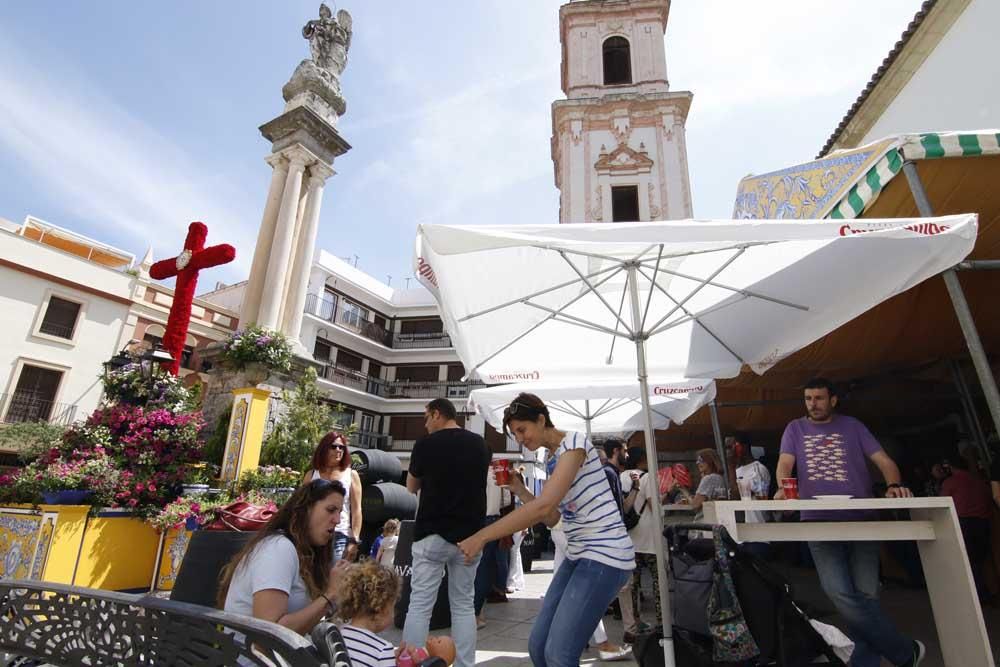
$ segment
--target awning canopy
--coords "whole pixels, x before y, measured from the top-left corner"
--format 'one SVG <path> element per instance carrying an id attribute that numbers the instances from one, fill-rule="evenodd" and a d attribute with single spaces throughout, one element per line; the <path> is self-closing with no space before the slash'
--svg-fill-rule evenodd
<path id="1" fill-rule="evenodd" d="M 720 414 L 724 427 L 760 431 L 780 431 L 789 419 L 802 415 L 800 385 L 811 376 L 821 374 L 857 387 L 850 413 L 887 428 L 922 420 L 933 421 L 958 409 L 949 368 L 936 362 L 968 356 L 966 345 L 943 281 L 935 277 L 876 306 L 807 347 L 781 361 L 763 377 L 745 370 L 739 377 L 719 383 Z M 979 232 L 970 260 L 1000 260 L 1000 150 L 1000 130 L 930 133 L 891 137 L 854 150 L 839 151 L 817 161 L 742 180 L 733 216 L 751 220 L 764 215 L 792 220 L 818 219 L 839 220 L 844 234 L 857 233 L 856 221 L 890 218 L 910 218 L 920 215 L 901 169 L 905 161 L 913 162 L 937 215 L 971 212 L 979 214 Z M 993 271 L 960 271 L 960 279 L 986 351 L 993 356 L 1000 352 L 1000 325 L 995 296 L 1000 288 L 1000 275 Z M 697 432 L 705 441 L 711 437 L 706 416 L 698 415 L 688 421 L 687 434 L 671 432 L 672 439 Z M 841 271 L 827 276 L 830 284 L 840 280 Z"/>
<path id="2" fill-rule="evenodd" d="M 630 382 L 598 382 L 565 384 L 550 382 L 519 383 L 499 385 L 477 389 L 470 393 L 468 405 L 498 431 L 502 432 L 503 412 L 522 391 L 535 394 L 545 402 L 557 427 L 563 430 L 598 433 L 627 432 L 641 430 L 644 426 L 639 385 L 635 379 Z M 665 429 L 672 423 L 681 423 L 715 397 L 715 382 L 707 379 L 693 379 L 682 381 L 650 381 L 648 387 L 654 428 Z"/>

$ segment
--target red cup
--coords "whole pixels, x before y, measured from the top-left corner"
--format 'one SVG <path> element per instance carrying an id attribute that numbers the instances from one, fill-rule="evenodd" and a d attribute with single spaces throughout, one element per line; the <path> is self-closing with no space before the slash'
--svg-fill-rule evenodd
<path id="1" fill-rule="evenodd" d="M 781 480 L 782 488 L 786 499 L 790 500 L 799 498 L 797 480 L 797 478 L 785 478 Z"/>
<path id="2" fill-rule="evenodd" d="M 510 477 L 509 460 L 505 459 L 502 459 L 491 462 L 496 482 L 498 486 L 505 486 L 510 484 Z"/>

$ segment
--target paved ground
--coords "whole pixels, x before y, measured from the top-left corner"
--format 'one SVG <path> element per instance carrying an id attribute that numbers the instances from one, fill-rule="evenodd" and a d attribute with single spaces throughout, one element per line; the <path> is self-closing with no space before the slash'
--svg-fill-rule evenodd
<path id="1" fill-rule="evenodd" d="M 526 590 L 510 596 L 510 602 L 503 604 L 487 604 L 485 613 L 487 624 L 478 634 L 477 664 L 496 666 L 531 665 L 527 650 L 527 640 L 532 624 L 541 604 L 541 598 L 551 578 L 551 560 L 535 561 L 534 571 L 526 575 Z M 928 645 L 928 655 L 921 667 L 944 667 L 928 599 L 926 592 L 887 585 L 882 594 L 884 607 L 904 633 L 922 640 Z M 788 575 L 796 589 L 796 597 L 827 622 L 837 624 L 837 620 L 828 601 L 820 589 L 814 571 L 805 569 L 789 569 Z M 1000 665 L 1000 607 L 985 607 L 984 615 L 997 661 Z M 621 622 L 606 616 L 604 620 L 608 634 L 612 641 L 620 641 L 623 632 Z M 604 663 L 599 660 L 596 650 L 590 650 L 583 655 L 581 665 L 627 665 L 635 662 Z M 390 641 L 398 645 L 402 631 L 392 629 L 383 634 Z M 653 619 L 651 590 L 648 595 L 644 617 L 648 622 Z M 434 634 L 446 634 L 446 630 Z"/>

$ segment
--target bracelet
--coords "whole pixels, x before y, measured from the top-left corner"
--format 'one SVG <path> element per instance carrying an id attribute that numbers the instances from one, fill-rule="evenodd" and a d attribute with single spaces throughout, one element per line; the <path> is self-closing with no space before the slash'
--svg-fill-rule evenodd
<path id="1" fill-rule="evenodd" d="M 903 488 L 901 484 L 897 483 L 890 483 L 892 484 L 887 484 L 887 489 L 894 488 Z"/>
<path id="2" fill-rule="evenodd" d="M 336 606 L 334 602 L 326 595 L 324 593 L 320 593 L 321 597 L 326 601 L 326 607 L 328 615 L 333 615 L 336 610 Z"/>

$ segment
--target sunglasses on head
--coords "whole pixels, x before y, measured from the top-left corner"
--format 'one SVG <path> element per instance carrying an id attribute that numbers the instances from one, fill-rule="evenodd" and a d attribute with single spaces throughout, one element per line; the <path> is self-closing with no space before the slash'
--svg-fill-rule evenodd
<path id="1" fill-rule="evenodd" d="M 538 410 L 530 405 L 515 400 L 505 409 L 504 413 L 505 417 L 511 417 L 516 416 L 520 413 L 526 413 L 528 412 L 538 414 Z"/>
<path id="2" fill-rule="evenodd" d="M 705 464 L 706 462 L 704 458 L 700 456 L 698 458 L 697 456 L 696 463 L 699 464 Z"/>

